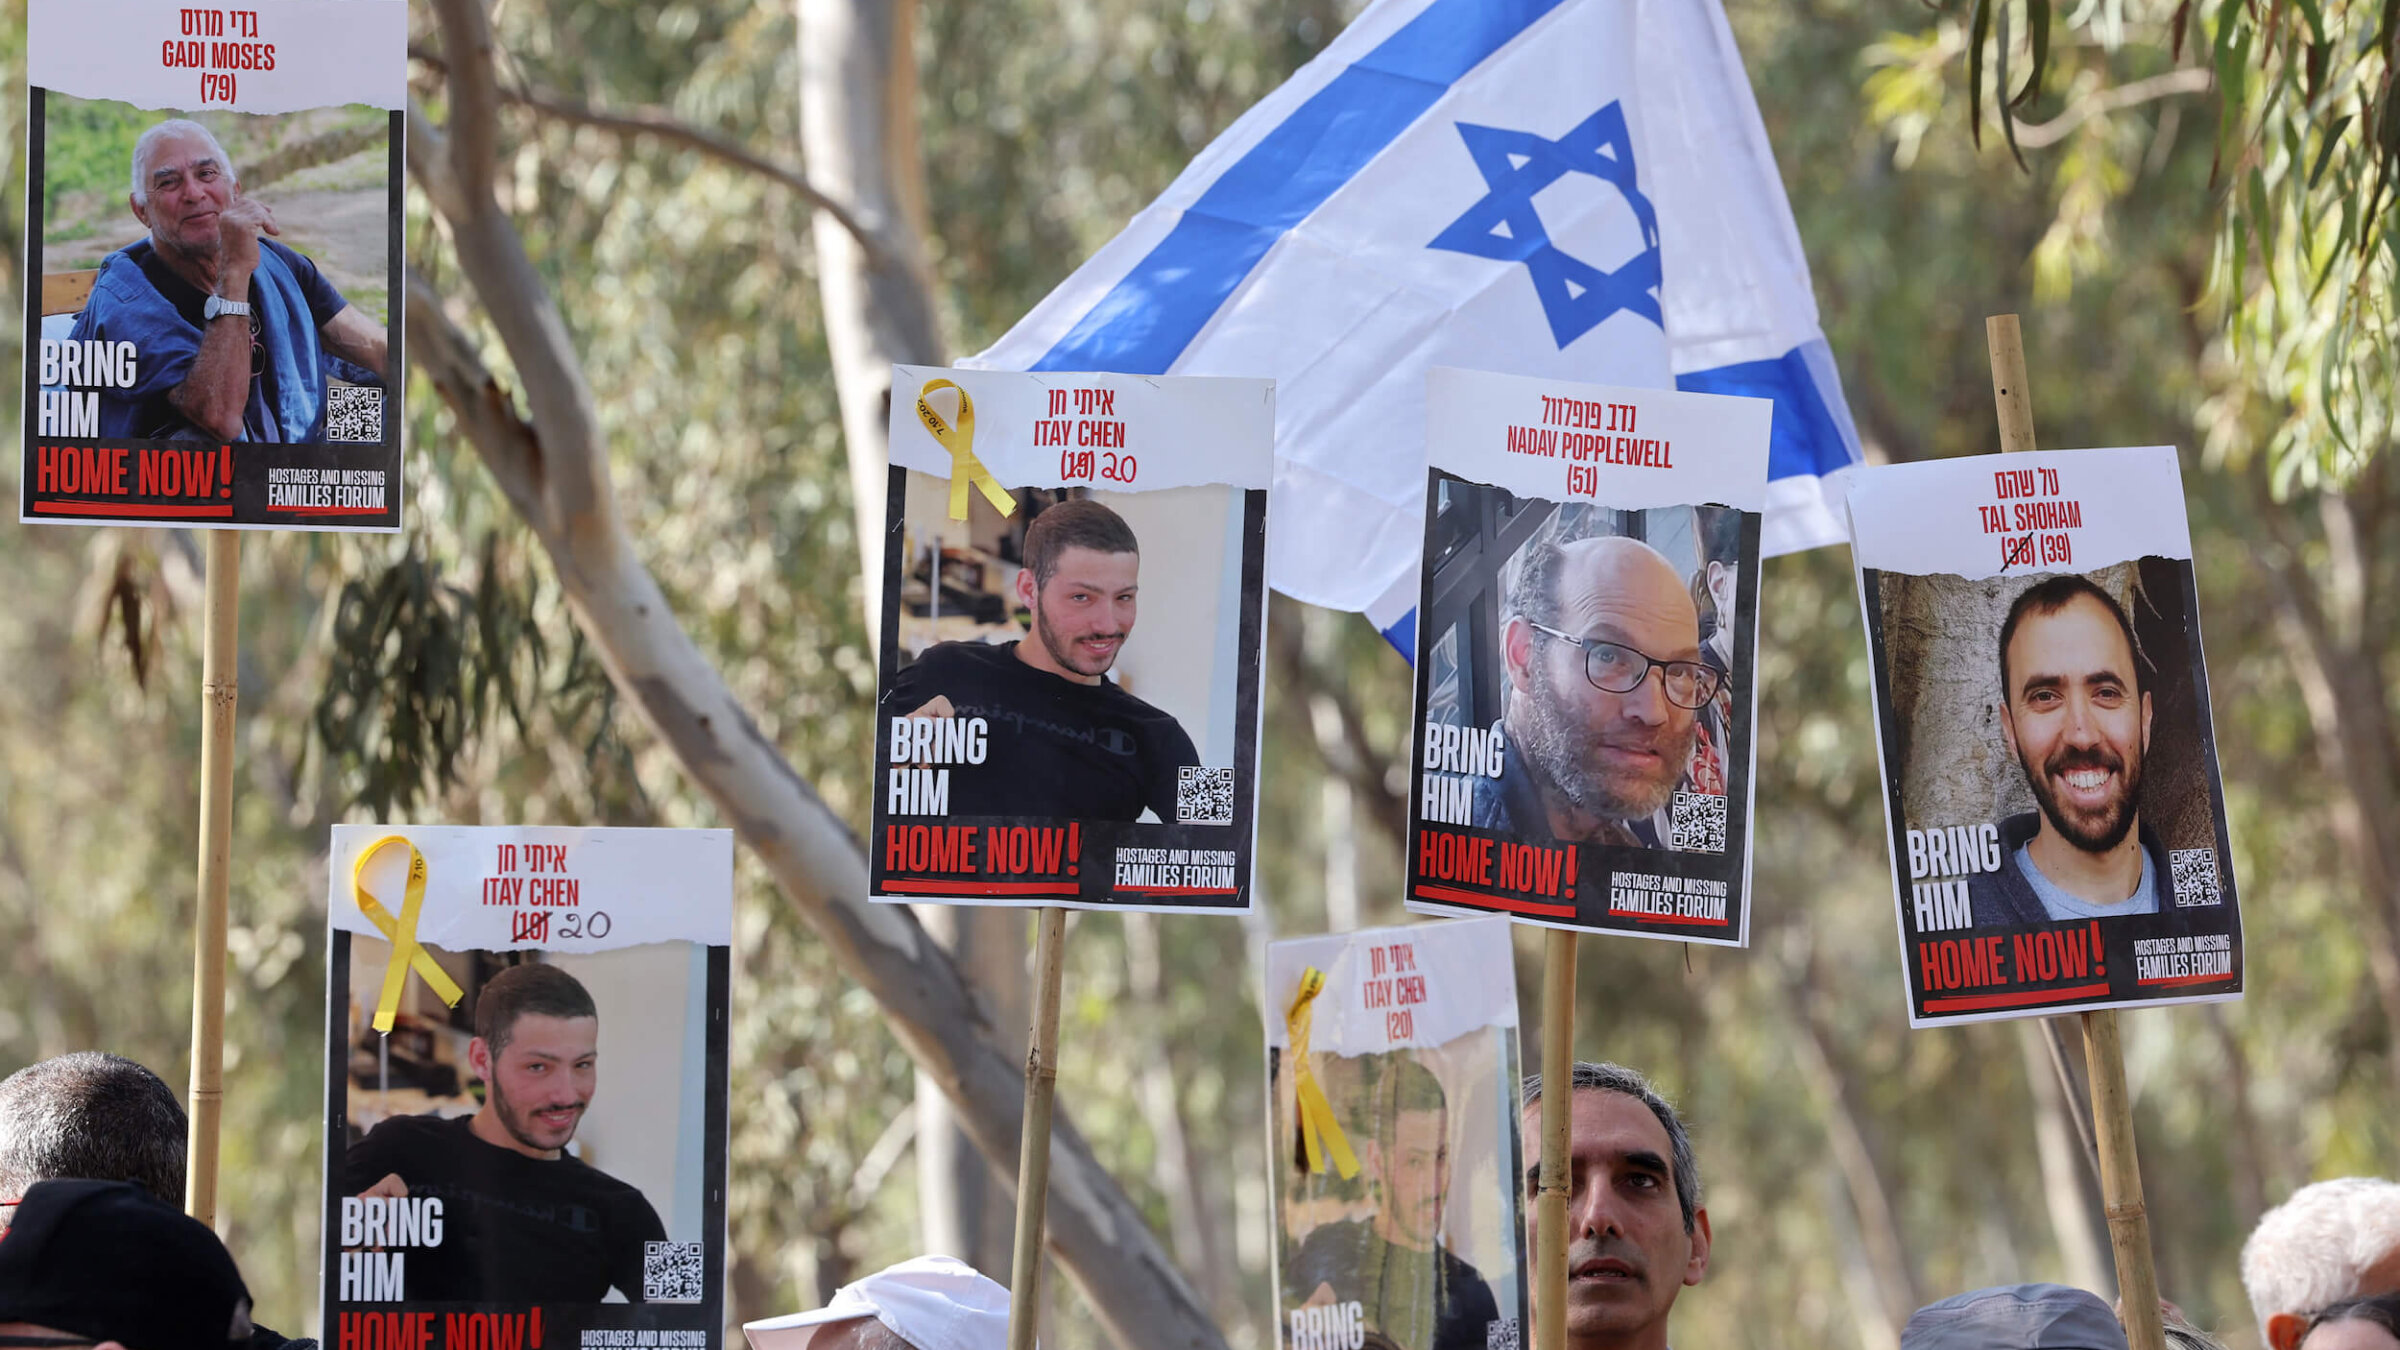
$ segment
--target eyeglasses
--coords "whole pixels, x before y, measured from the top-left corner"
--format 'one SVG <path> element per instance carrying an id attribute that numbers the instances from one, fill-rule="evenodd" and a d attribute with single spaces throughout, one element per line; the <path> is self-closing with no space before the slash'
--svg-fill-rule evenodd
<path id="1" fill-rule="evenodd" d="M 1661 661 L 1626 645 L 1595 638 L 1583 638 L 1527 619 L 1532 630 L 1583 648 L 1588 683 L 1605 692 L 1624 694 L 1639 688 L 1654 667 L 1661 672 L 1665 696 L 1673 705 L 1695 710 L 1705 706 L 1716 696 L 1724 682 L 1724 674 L 1703 662 L 1687 660 Z"/>

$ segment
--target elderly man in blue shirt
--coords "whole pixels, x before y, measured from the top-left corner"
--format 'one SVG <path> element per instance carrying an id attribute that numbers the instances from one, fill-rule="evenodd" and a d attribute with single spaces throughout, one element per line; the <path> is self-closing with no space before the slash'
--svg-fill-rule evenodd
<path id="1" fill-rule="evenodd" d="M 325 439 L 328 377 L 379 385 L 387 378 L 387 330 L 348 302 L 309 259 L 270 237 L 279 233 L 272 209 L 243 194 L 232 164 L 215 137 L 197 122 L 172 118 L 146 130 L 133 149 L 130 206 L 150 235 L 107 256 L 70 337 L 135 344 L 137 379 L 129 389 L 109 391 L 99 402 L 102 437 L 305 444 Z"/>

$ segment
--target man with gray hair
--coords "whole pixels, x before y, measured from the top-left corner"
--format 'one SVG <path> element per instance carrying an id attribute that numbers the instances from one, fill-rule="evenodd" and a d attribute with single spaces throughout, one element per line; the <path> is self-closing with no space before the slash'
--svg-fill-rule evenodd
<path id="1" fill-rule="evenodd" d="M 1561 539 L 1557 522 L 1537 533 L 1513 563 L 1499 639 L 1507 690 L 1502 776 L 1474 778 L 1473 826 L 1523 837 L 1647 848 L 1670 847 L 1669 834 L 1658 825 L 1693 759 L 1698 711 L 1712 702 L 1726 676 L 1702 659 L 1697 611 L 1685 581 L 1660 552 L 1638 539 L 1610 536 Z"/>
<path id="2" fill-rule="evenodd" d="M 1712 1237 L 1698 1169 L 1686 1129 L 1674 1109 L 1639 1072 L 1609 1063 L 1576 1062 L 1571 1076 L 1566 1302 L 1563 1310 L 1532 1308 L 1537 1329 L 1551 1316 L 1563 1316 L 1568 1350 L 1666 1350 L 1669 1313 L 1682 1287 L 1699 1283 L 1707 1272 Z M 1534 1246 L 1537 1224 L 1542 1078 L 1533 1074 L 1522 1084 L 1521 1115 L 1529 1248 Z"/>
<path id="3" fill-rule="evenodd" d="M 325 440 L 329 378 L 378 385 L 387 379 L 387 331 L 348 302 L 310 259 L 270 237 L 280 232 L 272 209 L 246 194 L 218 138 L 198 122 L 174 117 L 145 129 L 132 152 L 129 208 L 149 234 L 104 259 L 89 300 L 71 329 L 71 340 L 133 344 L 135 356 L 132 384 L 100 391 L 100 434 L 105 438 L 308 444 Z"/>
<path id="4" fill-rule="evenodd" d="M 185 1183 L 187 1118 L 170 1087 L 153 1072 L 133 1061 L 105 1052 L 81 1051 L 37 1062 L 0 1081 L 0 1204 L 10 1208 L 35 1184 L 55 1178 L 129 1182 L 170 1205 L 181 1208 Z"/>
<path id="5" fill-rule="evenodd" d="M 2400 1185 L 2378 1178 L 2350 1177 L 2311 1183 L 2262 1217 L 2241 1251 L 2241 1274 L 2264 1342 L 2272 1350 L 2295 1350 L 2306 1333 L 2310 1316 L 2339 1301 L 2400 1291 Z"/>

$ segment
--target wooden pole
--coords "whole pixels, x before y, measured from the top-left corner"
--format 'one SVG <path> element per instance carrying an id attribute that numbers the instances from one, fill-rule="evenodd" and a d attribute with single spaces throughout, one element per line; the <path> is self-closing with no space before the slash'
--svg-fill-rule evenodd
<path id="1" fill-rule="evenodd" d="M 1012 1269 L 1008 1350 L 1034 1350 L 1038 1325 L 1052 1119 L 1057 1071 L 1056 1065 L 1065 909 L 1049 906 L 1038 910 L 1035 952 L 1035 991 L 1027 1062 Z"/>
<path id="2" fill-rule="evenodd" d="M 1542 1027 L 1542 1095 L 1539 1102 L 1541 1151 L 1538 1176 L 1534 1315 L 1536 1350 L 1566 1350 L 1564 1309 L 1567 1285 L 1569 1169 L 1577 935 L 1574 931 L 1545 929 L 1544 1008 Z"/>
<path id="3" fill-rule="evenodd" d="M 230 845 L 230 815 L 237 693 L 239 530 L 207 530 L 203 626 L 201 799 L 188 1114 L 186 1207 L 188 1214 L 213 1227 L 216 1215 L 221 1108 Z"/>
<path id="4" fill-rule="evenodd" d="M 2136 1152 L 2129 1092 L 2127 1087 L 2116 1011 L 2105 1009 L 2081 1014 L 2084 1036 L 2108 1230 L 2118 1279 L 2119 1304 L 2132 1350 L 2166 1350 L 2159 1291 Z"/>
<path id="5" fill-rule="evenodd" d="M 2120 1315 L 2126 1327 L 2130 1350 L 2165 1350 L 2158 1286 L 2139 1171 L 2116 1011 L 2107 1009 L 2081 1014 L 2094 1134 L 2099 1158 L 2103 1200 L 2117 1277 Z M 2031 451 L 2036 448 L 2020 325 L 2015 314 L 1987 317 L 1987 333 L 2002 453 Z"/>

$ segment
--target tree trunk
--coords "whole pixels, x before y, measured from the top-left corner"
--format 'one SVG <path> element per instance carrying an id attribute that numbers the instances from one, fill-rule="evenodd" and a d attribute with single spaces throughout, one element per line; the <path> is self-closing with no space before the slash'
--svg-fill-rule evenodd
<path id="1" fill-rule="evenodd" d="M 2264 568 L 2281 600 L 2274 613 L 2314 733 L 2320 765 L 2330 780 L 2348 790 L 2332 798 L 2329 824 L 2359 880 L 2367 965 L 2386 1018 L 2390 1079 L 2400 1087 L 2400 836 L 2390 825 L 2400 814 L 2400 739 L 2383 676 L 2394 630 L 2384 544 L 2400 513 L 2389 457 L 2372 463 L 2345 495 L 2328 492 L 2318 497 L 2325 558 L 2318 566 L 2290 521 L 2276 510 L 2260 514 L 2279 539 Z"/>
<path id="2" fill-rule="evenodd" d="M 945 361 L 925 258 L 925 195 L 915 109 L 914 0 L 801 0 L 798 6 L 801 137 L 810 180 L 820 191 L 848 205 L 877 244 L 873 255 L 851 231 L 823 212 L 812 220 L 822 307 L 848 453 L 866 630 L 873 645 L 880 637 L 880 596 L 884 570 L 889 405 L 892 364 L 940 365 Z M 995 1279 L 1007 1280 L 1012 1234 L 1004 1201 L 932 1075 L 919 1071 L 916 1096 L 920 1234 L 926 1252 L 956 1255 Z M 919 906 L 927 927 L 992 996 L 994 1027 L 1021 1052 L 1026 991 L 1022 924 L 1005 910 Z"/>
<path id="3" fill-rule="evenodd" d="M 1899 1330 L 1922 1301 L 1921 1283 L 1904 1240 L 1892 1188 L 1858 1118 L 1846 1067 L 1834 1056 L 1824 1028 L 1817 1023 L 1814 1005 L 1819 998 L 1833 999 L 1818 990 L 1813 960 L 1783 971 L 1776 981 L 1790 1014 L 1787 1021 L 1799 1069 L 1814 1091 L 1829 1145 L 1850 1202 L 1859 1254 L 1879 1298 L 1891 1344 L 1896 1344 Z"/>
<path id="4" fill-rule="evenodd" d="M 2077 1099 L 2068 1092 L 2041 1023 L 2029 1019 L 2016 1024 L 2032 1101 L 2034 1133 L 2045 1204 L 2067 1284 L 2092 1291 L 2114 1288 L 2114 1267 L 2101 1259 L 2106 1238 L 2092 1166 L 2084 1160 L 2076 1126 Z"/>
<path id="5" fill-rule="evenodd" d="M 530 416 L 523 417 L 422 277 L 410 273 L 407 333 L 416 370 L 430 380 L 513 507 L 524 517 L 549 556 L 574 615 L 615 683 L 825 942 L 841 966 L 878 1000 L 898 1041 L 958 1105 L 960 1120 L 988 1161 L 1014 1177 L 1025 1083 L 1021 1061 L 1004 1051 L 960 971 L 905 908 L 868 903 L 866 859 L 859 842 L 765 738 L 682 628 L 617 515 L 595 401 L 555 304 L 493 193 L 499 97 L 488 18 L 479 0 L 437 0 L 451 122 L 439 130 L 412 104 L 407 144 L 411 173 L 446 222 L 458 262 L 517 372 Z M 1064 1114 L 1053 1126 L 1048 1244 L 1110 1336 L 1122 1347 L 1226 1350 L 1225 1341 L 1127 1197 Z"/>

